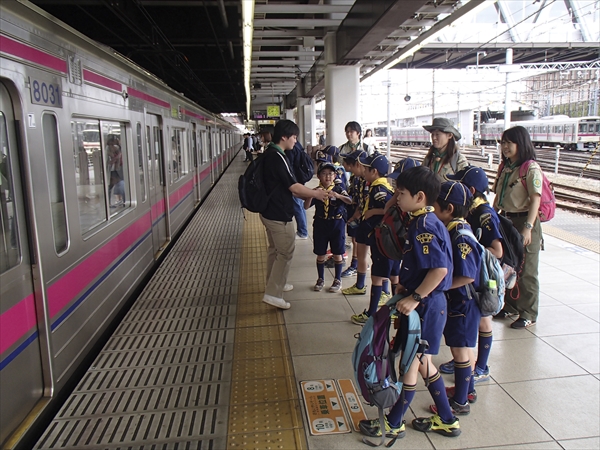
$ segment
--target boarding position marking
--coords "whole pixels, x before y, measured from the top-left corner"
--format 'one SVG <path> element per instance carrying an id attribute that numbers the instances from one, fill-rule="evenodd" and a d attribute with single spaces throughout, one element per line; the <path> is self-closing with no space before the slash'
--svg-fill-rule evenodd
<path id="1" fill-rule="evenodd" d="M 339 395 L 335 387 L 334 380 L 317 380 L 315 381 L 304 381 L 300 382 L 305 409 L 307 413 L 310 430 L 311 435 L 317 435 L 347 433 L 351 432 L 348 420 L 343 409 Z"/>

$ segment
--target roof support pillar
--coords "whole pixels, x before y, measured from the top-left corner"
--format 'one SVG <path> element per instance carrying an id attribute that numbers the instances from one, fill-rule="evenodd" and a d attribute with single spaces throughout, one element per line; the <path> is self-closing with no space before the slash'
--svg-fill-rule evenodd
<path id="1" fill-rule="evenodd" d="M 325 88 L 326 110 L 326 134 L 327 144 L 339 146 L 347 141 L 344 129 L 346 124 L 350 121 L 358 121 L 360 117 L 360 73 L 359 66 L 341 66 L 330 64 L 325 68 Z"/>

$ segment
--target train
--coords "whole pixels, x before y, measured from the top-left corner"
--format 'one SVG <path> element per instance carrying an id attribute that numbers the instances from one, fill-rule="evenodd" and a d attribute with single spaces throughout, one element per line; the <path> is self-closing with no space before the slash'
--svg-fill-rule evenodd
<path id="1" fill-rule="evenodd" d="M 600 142 L 600 116 L 592 116 L 576 118 L 570 118 L 564 115 L 542 117 L 537 120 L 511 122 L 511 126 L 523 125 L 528 131 L 534 145 L 539 147 L 558 146 L 567 150 L 576 150 L 583 151 L 595 148 Z M 499 142 L 504 128 L 504 121 L 498 121 L 494 123 L 481 123 L 481 132 L 479 143 L 483 145 L 494 145 Z"/>
<path id="2" fill-rule="evenodd" d="M 570 118 L 564 115 L 543 117 L 537 120 L 519 121 L 511 122 L 511 126 L 521 125 L 527 129 L 535 146 L 542 147 L 550 146 L 554 147 L 558 145 L 567 150 L 576 150 L 583 151 L 595 148 L 600 142 L 600 116 L 593 116 L 577 118 Z M 395 145 L 414 146 L 431 146 L 430 134 L 421 126 L 408 126 L 404 127 L 391 127 L 391 143 Z M 482 123 L 479 139 L 475 139 L 474 145 L 494 145 L 499 143 L 504 127 L 504 120 Z M 387 143 L 387 127 L 376 127 L 374 133 L 379 147 L 384 147 Z"/>
<path id="3" fill-rule="evenodd" d="M 156 266 L 160 258 L 241 148 L 242 137 L 238 128 L 171 89 L 165 83 L 117 52 L 84 36 L 27 1 L 5 0 L 0 5 L 0 415 L 0 443 L 6 448 L 17 446 L 56 402 L 101 337 Z"/>

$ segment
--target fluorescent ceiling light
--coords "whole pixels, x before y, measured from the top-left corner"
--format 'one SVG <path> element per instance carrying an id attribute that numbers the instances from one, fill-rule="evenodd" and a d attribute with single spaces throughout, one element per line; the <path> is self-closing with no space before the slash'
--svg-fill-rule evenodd
<path id="1" fill-rule="evenodd" d="M 246 96 L 246 104 L 247 120 L 250 120 L 251 101 L 250 88 L 250 76 L 252 52 L 253 27 L 254 11 L 254 0 L 242 0 L 243 35 L 243 47 L 244 69 L 244 84 Z"/>

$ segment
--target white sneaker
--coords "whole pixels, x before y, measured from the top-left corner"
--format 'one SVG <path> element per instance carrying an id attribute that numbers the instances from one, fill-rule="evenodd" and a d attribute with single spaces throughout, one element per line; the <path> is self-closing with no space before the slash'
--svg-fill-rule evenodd
<path id="1" fill-rule="evenodd" d="M 266 294 L 264 294 L 262 301 L 270 305 L 283 309 L 288 309 L 291 307 L 290 303 L 286 302 L 283 298 L 279 298 Z"/>
<path id="2" fill-rule="evenodd" d="M 302 240 L 306 240 L 308 239 L 308 235 L 304 236 L 300 235 L 301 234 L 296 233 L 296 239 Z"/>
<path id="3" fill-rule="evenodd" d="M 283 292 L 288 292 L 293 290 L 294 286 L 291 284 L 285 284 L 284 289 L 283 287 Z"/>

